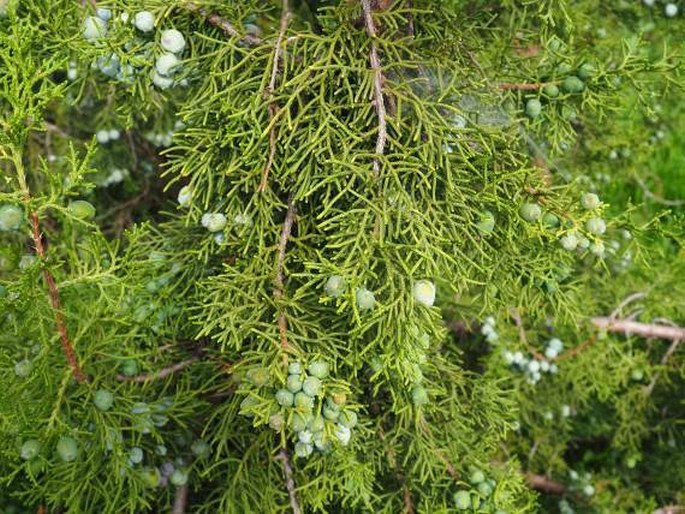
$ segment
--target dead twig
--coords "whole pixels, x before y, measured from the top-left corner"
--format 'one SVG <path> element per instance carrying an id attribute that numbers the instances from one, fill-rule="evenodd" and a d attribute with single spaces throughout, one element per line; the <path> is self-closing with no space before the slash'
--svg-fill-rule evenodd
<path id="1" fill-rule="evenodd" d="M 384 155 L 387 137 L 386 107 L 383 92 L 383 88 L 384 78 L 380 59 L 376 43 L 374 42 L 377 37 L 377 31 L 375 23 L 373 19 L 371 6 L 369 0 L 360 0 L 364 16 L 364 22 L 367 33 L 371 39 L 371 47 L 369 57 L 371 68 L 374 74 L 374 105 L 378 119 L 378 131 L 375 152 L 378 157 Z M 374 174 L 376 178 L 380 175 L 380 162 L 377 157 L 373 163 Z"/>
<path id="2" fill-rule="evenodd" d="M 285 478 L 285 484 L 288 494 L 291 508 L 294 514 L 302 514 L 302 511 L 297 500 L 296 487 L 294 479 L 294 475 L 287 450 L 284 448 L 279 453 L 276 459 L 282 461 Z"/>
<path id="3" fill-rule="evenodd" d="M 659 324 L 649 324 L 637 322 L 629 320 L 619 320 L 608 317 L 596 317 L 591 320 L 594 325 L 601 329 L 611 332 L 623 333 L 627 335 L 634 334 L 646 338 L 654 338 L 672 340 L 681 340 L 685 339 L 685 328 L 671 326 Z"/>
<path id="4" fill-rule="evenodd" d="M 288 203 L 288 208 L 284 222 L 283 227 L 278 245 L 277 265 L 275 281 L 275 288 L 272 295 L 279 301 L 284 295 L 284 287 L 285 281 L 284 268 L 286 249 L 292 230 L 296 214 L 296 208 L 291 194 Z M 283 309 L 280 309 L 278 317 L 278 324 L 281 340 L 281 346 L 284 350 L 289 348 L 287 333 L 287 321 Z"/>
<path id="5" fill-rule="evenodd" d="M 269 116 L 269 122 L 271 123 L 279 110 L 279 106 L 273 102 L 273 97 L 279 70 L 279 64 L 284 46 L 284 38 L 291 15 L 288 5 L 288 0 L 283 1 L 279 32 L 274 51 L 272 71 L 269 84 L 264 94 L 269 102 L 268 110 Z M 276 124 L 272 122 L 269 134 L 269 153 L 267 161 L 262 174 L 262 178 L 258 189 L 259 193 L 265 191 L 268 183 L 268 178 L 274 159 L 276 150 L 277 130 Z"/>
<path id="6" fill-rule="evenodd" d="M 125 382 L 143 383 L 162 379 L 183 369 L 198 361 L 198 358 L 193 358 L 177 363 L 157 371 L 133 376 L 127 376 L 119 373 L 116 378 L 120 381 Z"/>
<path id="7" fill-rule="evenodd" d="M 183 485 L 177 489 L 175 494 L 174 501 L 171 514 L 184 514 L 186 511 L 188 496 L 188 485 Z"/>
<path id="8" fill-rule="evenodd" d="M 563 495 L 566 491 L 566 486 L 560 483 L 554 481 L 542 475 L 529 474 L 525 476 L 528 483 L 533 489 L 544 493 L 558 495 Z"/>
<path id="9" fill-rule="evenodd" d="M 236 29 L 234 25 L 217 14 L 208 12 L 206 9 L 192 3 L 188 3 L 182 6 L 189 11 L 198 14 L 205 19 L 207 23 L 218 28 L 228 35 L 237 38 L 248 45 L 255 46 L 261 43 L 262 39 L 257 36 L 249 34 L 242 34 Z"/>

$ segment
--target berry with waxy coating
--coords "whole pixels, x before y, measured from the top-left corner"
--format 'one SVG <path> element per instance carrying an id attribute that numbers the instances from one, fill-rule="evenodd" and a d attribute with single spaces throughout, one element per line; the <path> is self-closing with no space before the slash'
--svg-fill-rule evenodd
<path id="1" fill-rule="evenodd" d="M 584 81 L 590 78 L 596 73 L 596 69 L 592 64 L 588 63 L 584 63 L 578 70 L 578 77 Z"/>
<path id="2" fill-rule="evenodd" d="M 578 76 L 570 75 L 564 79 L 562 85 L 562 89 L 568 93 L 579 93 L 583 91 L 585 87 L 584 83 Z"/>
<path id="3" fill-rule="evenodd" d="M 90 219 L 94 217 L 96 213 L 95 207 L 89 202 L 82 200 L 76 200 L 69 203 L 68 208 L 69 213 L 73 216 L 79 219 Z"/>
<path id="4" fill-rule="evenodd" d="M 414 283 L 412 290 L 413 296 L 416 301 L 428 307 L 434 306 L 436 291 L 435 285 L 430 280 L 419 280 Z"/>
<path id="5" fill-rule="evenodd" d="M 304 381 L 302 387 L 302 391 L 309 396 L 313 397 L 319 394 L 321 390 L 322 384 L 320 379 L 314 376 L 308 376 Z"/>
<path id="6" fill-rule="evenodd" d="M 307 418 L 303 415 L 299 413 L 294 413 L 290 420 L 290 426 L 294 432 L 299 432 L 305 430 L 307 426 L 308 422 Z"/>
<path id="7" fill-rule="evenodd" d="M 290 391 L 286 389 L 282 389 L 277 391 L 275 397 L 277 402 L 282 406 L 287 407 L 291 407 L 294 402 L 294 394 Z"/>
<path id="8" fill-rule="evenodd" d="M 345 279 L 339 275 L 333 275 L 329 277 L 324 287 L 325 293 L 329 296 L 336 298 L 340 297 L 345 291 L 347 286 Z"/>
<path id="9" fill-rule="evenodd" d="M 19 361 L 15 364 L 14 369 L 15 375 L 21 378 L 27 377 L 31 372 L 33 368 L 33 365 L 31 361 L 27 359 Z"/>
<path id="10" fill-rule="evenodd" d="M 10 204 L 0 205 L 0 231 L 9 231 L 18 230 L 23 222 L 24 212 L 20 207 Z"/>
<path id="11" fill-rule="evenodd" d="M 549 228 L 555 228 L 559 226 L 560 222 L 559 223 L 559 218 L 555 215 L 551 213 L 548 212 L 543 215 L 542 221 L 545 226 Z"/>
<path id="12" fill-rule="evenodd" d="M 83 23 L 82 36 L 88 41 L 95 41 L 106 36 L 107 32 L 107 22 L 101 18 L 96 16 L 88 16 Z"/>
<path id="13" fill-rule="evenodd" d="M 329 371 L 329 364 L 325 361 L 321 360 L 317 360 L 310 363 L 308 367 L 309 374 L 320 379 L 324 379 L 328 375 Z"/>
<path id="14" fill-rule="evenodd" d="M 74 461 L 77 457 L 79 452 L 79 448 L 78 444 L 76 440 L 68 436 L 62 436 L 58 441 L 56 446 L 56 450 L 57 454 L 61 460 L 65 462 L 69 462 Z"/>
<path id="15" fill-rule="evenodd" d="M 184 207 L 188 206 L 192 197 L 192 190 L 191 186 L 187 185 L 180 189 L 178 195 L 177 200 L 180 206 Z"/>
<path id="16" fill-rule="evenodd" d="M 142 468 L 138 473 L 145 486 L 152 489 L 156 488 L 160 485 L 161 479 L 161 475 L 160 471 L 156 468 Z"/>
<path id="17" fill-rule="evenodd" d="M 485 476 L 483 472 L 479 470 L 474 470 L 471 474 L 469 478 L 469 482 L 475 485 L 480 483 L 484 481 L 485 480 Z"/>
<path id="18" fill-rule="evenodd" d="M 521 205 L 519 212 L 523 219 L 529 222 L 533 222 L 538 220 L 542 215 L 542 209 L 538 204 L 534 203 L 525 203 Z"/>
<path id="19" fill-rule="evenodd" d="M 542 110 L 542 104 L 537 98 L 533 98 L 528 100 L 525 107 L 525 111 L 526 115 L 530 118 L 535 118 L 539 116 Z"/>
<path id="20" fill-rule="evenodd" d="M 210 447 L 208 443 L 201 439 L 196 439 L 191 445 L 191 452 L 198 458 L 202 458 L 208 456 L 210 451 Z"/>
<path id="21" fill-rule="evenodd" d="M 138 447 L 134 447 L 129 450 L 128 455 L 128 459 L 131 464 L 134 465 L 140 464 L 143 460 L 144 456 L 143 450 Z"/>
<path id="22" fill-rule="evenodd" d="M 375 303 L 375 298 L 374 293 L 363 287 L 356 289 L 356 300 L 357 306 L 360 311 L 365 311 L 374 309 Z"/>
<path id="23" fill-rule="evenodd" d="M 301 391 L 295 394 L 294 399 L 294 403 L 295 407 L 302 409 L 306 411 L 311 411 L 314 406 L 314 399 L 306 393 Z"/>
<path id="24" fill-rule="evenodd" d="M 202 216 L 202 225 L 210 232 L 217 232 L 223 230 L 227 224 L 227 220 L 224 214 L 220 213 L 208 213 Z"/>
<path id="25" fill-rule="evenodd" d="M 598 217 L 595 217 L 588 219 L 585 225 L 586 229 L 591 233 L 597 235 L 603 235 L 606 231 L 606 223 L 602 218 Z"/>
<path id="26" fill-rule="evenodd" d="M 342 425 L 347 427 L 351 429 L 355 427 L 358 421 L 357 415 L 354 411 L 346 410 L 342 411 L 337 421 Z"/>
<path id="27" fill-rule="evenodd" d="M 20 455 L 23 460 L 30 460 L 34 458 L 39 455 L 40 449 L 40 442 L 35 439 L 30 439 L 25 441 L 22 445 Z"/>
<path id="28" fill-rule="evenodd" d="M 345 446 L 349 443 L 351 436 L 351 429 L 346 426 L 338 424 L 336 428 L 334 433 L 335 437 L 339 440 L 342 445 Z"/>
<path id="29" fill-rule="evenodd" d="M 471 508 L 471 501 L 470 492 L 462 490 L 455 493 L 453 497 L 454 502 L 457 509 L 462 510 L 467 510 Z"/>
<path id="30" fill-rule="evenodd" d="M 127 359 L 122 363 L 121 368 L 122 374 L 129 376 L 135 376 L 138 372 L 138 365 L 136 361 L 132 359 Z"/>
<path id="31" fill-rule="evenodd" d="M 578 245 L 578 238 L 576 234 L 572 233 L 568 233 L 561 238 L 560 241 L 561 246 L 566 250 L 570 251 L 575 250 Z"/>
<path id="32" fill-rule="evenodd" d="M 313 451 L 313 445 L 308 443 L 298 442 L 295 446 L 295 453 L 296 457 L 300 458 L 304 458 L 310 456 Z"/>
<path id="33" fill-rule="evenodd" d="M 163 49 L 174 54 L 179 54 L 184 50 L 185 46 L 185 41 L 184 37 L 181 32 L 175 29 L 168 29 L 161 32 L 160 44 Z"/>
<path id="34" fill-rule="evenodd" d="M 589 210 L 593 210 L 599 206 L 601 202 L 598 196 L 594 193 L 584 193 L 581 197 L 580 203 L 585 209 Z"/>
<path id="35" fill-rule="evenodd" d="M 269 380 L 269 369 L 262 367 L 254 368 L 248 370 L 246 375 L 247 379 L 251 381 L 253 385 L 257 387 L 261 387 L 266 384 Z"/>
<path id="36" fill-rule="evenodd" d="M 303 382 L 301 375 L 289 375 L 286 381 L 286 387 L 290 392 L 295 393 L 299 392 L 302 388 Z"/>
<path id="37" fill-rule="evenodd" d="M 420 385 L 415 385 L 412 389 L 412 401 L 415 406 L 420 406 L 428 403 L 429 399 L 428 394 L 424 387 Z"/>
<path id="38" fill-rule="evenodd" d="M 489 234 L 494 230 L 495 224 L 495 218 L 492 212 L 486 210 L 480 217 L 479 221 L 475 224 L 480 233 L 485 234 Z"/>
<path id="39" fill-rule="evenodd" d="M 158 74 L 167 77 L 173 74 L 176 70 L 179 65 L 180 61 L 175 54 L 171 53 L 166 53 L 159 56 L 156 60 L 155 65 L 155 69 Z"/>
<path id="40" fill-rule="evenodd" d="M 175 486 L 179 487 L 185 485 L 188 481 L 188 471 L 181 469 L 175 469 L 171 475 L 169 479 L 170 483 Z"/>
<path id="41" fill-rule="evenodd" d="M 279 432 L 282 428 L 284 423 L 284 419 L 282 415 L 280 414 L 275 414 L 269 417 L 269 427 L 274 430 Z"/>
<path id="42" fill-rule="evenodd" d="M 110 9 L 102 8 L 97 8 L 96 11 L 96 16 L 104 21 L 108 21 L 110 20 L 112 16 L 112 12 Z"/>
<path id="43" fill-rule="evenodd" d="M 94 394 L 93 401 L 94 405 L 101 411 L 105 411 L 109 410 L 112 406 L 114 401 L 114 395 L 109 391 L 104 389 L 100 389 Z"/>
<path id="44" fill-rule="evenodd" d="M 487 481 L 482 481 L 484 482 L 479 483 L 477 487 L 478 492 L 484 497 L 488 497 L 491 495 L 493 488 L 491 484 Z"/>
<path id="45" fill-rule="evenodd" d="M 155 86 L 161 89 L 167 89 L 173 85 L 173 79 L 164 76 L 160 74 L 155 70 L 152 74 L 152 81 Z"/>
<path id="46" fill-rule="evenodd" d="M 667 17 L 675 17 L 678 13 L 678 7 L 676 4 L 672 3 L 667 3 L 664 9 L 664 12 Z"/>
<path id="47" fill-rule="evenodd" d="M 142 11 L 135 14 L 133 19 L 133 23 L 136 28 L 142 32 L 151 32 L 154 28 L 154 24 L 155 20 L 154 16 L 151 12 L 147 11 Z"/>
<path id="48" fill-rule="evenodd" d="M 302 366 L 300 362 L 299 361 L 295 361 L 295 362 L 290 363 L 288 367 L 288 373 L 292 375 L 296 375 L 301 373 L 302 371 Z M 318 377 L 321 378 L 323 377 Z"/>
<path id="49" fill-rule="evenodd" d="M 548 84 L 543 87 L 543 93 L 548 97 L 553 98 L 558 96 L 560 91 L 559 92 L 559 87 L 555 84 Z"/>

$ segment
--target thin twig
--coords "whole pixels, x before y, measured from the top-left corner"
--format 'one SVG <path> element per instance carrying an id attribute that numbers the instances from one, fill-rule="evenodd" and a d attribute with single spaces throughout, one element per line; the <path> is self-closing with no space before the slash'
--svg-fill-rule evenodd
<path id="1" fill-rule="evenodd" d="M 597 335 L 592 335 L 586 340 L 581 344 L 558 356 L 552 360 L 558 361 L 562 361 L 573 357 L 581 353 L 590 346 L 595 343 L 597 339 Z"/>
<path id="2" fill-rule="evenodd" d="M 497 86 L 499 89 L 508 90 L 537 90 L 543 87 L 546 84 L 540 83 L 511 83 L 506 82 L 502 83 L 498 83 Z"/>
<path id="3" fill-rule="evenodd" d="M 566 491 L 566 487 L 562 484 L 554 481 L 542 475 L 529 474 L 525 476 L 528 483 L 533 489 L 548 494 L 563 495 Z"/>
<path id="4" fill-rule="evenodd" d="M 667 505 L 656 510 L 651 514 L 681 514 L 685 513 L 685 506 L 671 505 Z"/>
<path id="5" fill-rule="evenodd" d="M 678 207 L 685 205 L 685 200 L 672 200 L 666 199 L 650 191 L 645 182 L 641 180 L 638 176 L 633 176 L 634 179 L 642 190 L 646 197 L 653 201 L 667 206 Z"/>
<path id="6" fill-rule="evenodd" d="M 284 266 L 286 249 L 292 230 L 296 214 L 296 208 L 291 194 L 288 203 L 288 208 L 284 222 L 283 227 L 278 245 L 278 250 L 277 265 L 275 281 L 275 288 L 272 295 L 278 300 L 282 298 L 284 294 L 284 285 L 285 281 L 284 272 Z M 278 324 L 281 340 L 281 347 L 286 350 L 289 346 L 287 335 L 287 321 L 283 309 L 279 309 Z"/>
<path id="7" fill-rule="evenodd" d="M 638 299 L 646 297 L 648 293 L 642 292 L 637 292 L 628 296 L 622 301 L 619 304 L 610 315 L 609 318 L 613 320 L 617 318 L 621 313 L 622 309 L 630 303 Z"/>
<path id="8" fill-rule="evenodd" d="M 675 352 L 677 348 L 682 341 L 681 339 L 675 339 L 669 346 L 669 347 L 663 356 L 661 360 L 661 365 L 665 366 L 670 358 Z M 647 396 L 651 395 L 658 379 L 660 374 L 659 372 L 656 372 L 650 382 L 645 389 L 645 395 Z"/>
<path id="9" fill-rule="evenodd" d="M 384 77 L 376 43 L 374 42 L 377 37 L 377 31 L 375 23 L 373 19 L 371 7 L 369 0 L 360 0 L 364 16 L 364 20 L 367 33 L 371 39 L 370 62 L 371 67 L 374 73 L 374 104 L 378 119 L 378 132 L 375 152 L 377 156 L 382 156 L 385 151 L 385 147 L 387 139 L 387 133 L 386 110 L 383 89 Z M 374 176 L 378 178 L 380 171 L 380 163 L 377 157 L 373 163 Z"/>
<path id="10" fill-rule="evenodd" d="M 276 459 L 283 462 L 284 475 L 286 480 L 285 484 L 289 497 L 290 504 L 293 514 L 302 514 L 302 511 L 299 505 L 296 494 L 296 488 L 293 471 L 290 462 L 289 456 L 287 451 L 284 447 L 279 453 Z"/>
<path id="11" fill-rule="evenodd" d="M 656 324 L 648 324 L 627 320 L 616 320 L 606 317 L 595 317 L 590 321 L 596 326 L 607 331 L 628 334 L 633 334 L 648 338 L 655 338 L 671 340 L 681 340 L 685 339 L 685 328 Z"/>
<path id="12" fill-rule="evenodd" d="M 509 312 L 517 327 L 519 332 L 519 337 L 520 341 L 534 357 L 538 360 L 544 360 L 545 358 L 542 354 L 538 352 L 528 344 L 527 338 L 525 330 L 521 316 L 517 308 L 510 308 Z"/>
<path id="13" fill-rule="evenodd" d="M 288 0 L 283 0 L 279 32 L 274 51 L 272 71 L 269 84 L 265 92 L 265 96 L 269 102 L 268 111 L 270 124 L 279 110 L 279 106 L 273 102 L 273 97 L 279 70 L 279 64 L 284 46 L 284 38 L 291 15 L 288 5 Z M 268 177 L 273 163 L 276 150 L 277 130 L 276 123 L 272 123 L 269 134 L 269 153 L 267 161 L 262 174 L 261 182 L 258 188 L 258 192 L 264 192 L 268 183 Z"/>
<path id="14" fill-rule="evenodd" d="M 231 23 L 215 13 L 210 13 L 205 9 L 192 3 L 188 3 L 182 6 L 189 11 L 196 13 L 203 17 L 209 24 L 218 28 L 228 35 L 239 39 L 248 45 L 255 46 L 261 43 L 262 39 L 257 36 L 249 34 L 241 34 Z"/>
<path id="15" fill-rule="evenodd" d="M 186 511 L 188 496 L 188 485 L 183 485 L 176 490 L 174 501 L 171 514 L 184 514 Z"/>
<path id="16" fill-rule="evenodd" d="M 54 277 L 46 265 L 46 253 L 40 229 L 39 218 L 37 212 L 33 211 L 29 216 L 32 228 L 32 237 L 36 252 L 42 264 L 43 276 L 48 288 L 50 300 L 55 319 L 60 340 L 67 362 L 75 379 L 80 383 L 87 382 L 87 377 L 81 368 L 75 353 L 73 345 L 69 337 L 67 328 L 62 310 L 58 291 Z M 26 198 L 26 202 L 28 206 L 30 200 L 27 191 Z"/>
<path id="17" fill-rule="evenodd" d="M 403 500 L 406 514 L 414 514 L 415 511 L 410 489 L 407 484 L 403 471 L 397 459 L 394 447 L 386 444 L 386 452 L 388 459 L 388 463 L 393 469 L 397 479 L 402 486 L 403 496 Z M 381 425 L 378 429 L 379 437 L 383 443 L 387 443 L 385 433 Z"/>
<path id="18" fill-rule="evenodd" d="M 117 380 L 125 382 L 143 383 L 156 380 L 160 380 L 189 366 L 197 361 L 197 358 L 193 358 L 177 363 L 157 371 L 133 376 L 128 376 L 121 374 L 117 374 Z"/>

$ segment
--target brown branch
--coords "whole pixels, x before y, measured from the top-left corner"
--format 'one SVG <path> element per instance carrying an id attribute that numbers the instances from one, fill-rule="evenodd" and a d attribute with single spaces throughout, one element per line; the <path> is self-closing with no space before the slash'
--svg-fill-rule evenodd
<path id="1" fill-rule="evenodd" d="M 685 506 L 673 505 L 667 505 L 656 510 L 651 514 L 681 514 L 685 513 Z"/>
<path id="2" fill-rule="evenodd" d="M 499 89 L 508 90 L 537 90 L 547 85 L 543 83 L 512 83 L 504 82 L 502 83 L 498 83 L 497 86 Z"/>
<path id="3" fill-rule="evenodd" d="M 81 368 L 69 337 L 68 332 L 61 307 L 58 291 L 54 277 L 46 265 L 46 253 L 40 229 L 39 218 L 37 212 L 33 211 L 29 216 L 32 228 L 32 237 L 36 252 L 40 259 L 43 267 L 43 276 L 48 288 L 51 305 L 53 310 L 62 348 L 69 366 L 75 379 L 80 383 L 87 382 L 87 377 Z M 26 194 L 26 203 L 29 203 L 28 191 Z"/>
<path id="4" fill-rule="evenodd" d="M 128 376 L 121 374 L 117 374 L 117 380 L 125 382 L 143 383 L 156 380 L 160 380 L 189 366 L 198 360 L 197 358 L 192 358 L 187 360 L 177 363 L 163 369 L 154 372 L 132 376 Z"/>
<path id="5" fill-rule="evenodd" d="M 671 340 L 685 340 L 685 328 L 656 324 L 648 324 L 627 320 L 613 320 L 608 317 L 596 317 L 591 320 L 594 325 L 601 329 L 613 332 L 628 334 L 634 334 L 646 338 L 655 338 Z"/>
<path id="6" fill-rule="evenodd" d="M 545 360 L 544 356 L 529 345 L 527 339 L 522 319 L 518 309 L 514 308 L 510 308 L 509 313 L 516 325 L 518 329 L 520 342 L 526 347 L 527 351 L 533 355 L 537 360 Z"/>
<path id="7" fill-rule="evenodd" d="M 371 7 L 369 0 L 360 0 L 364 16 L 364 21 L 367 33 L 372 40 L 370 54 L 369 58 L 371 67 L 374 73 L 374 104 L 378 119 L 378 133 L 375 152 L 379 157 L 384 154 L 387 136 L 386 108 L 383 93 L 383 87 L 384 79 L 380 60 L 377 47 L 374 41 L 377 36 L 377 31 L 375 23 L 373 19 Z M 380 172 L 380 163 L 377 157 L 373 163 L 374 174 L 377 178 Z"/>
<path id="8" fill-rule="evenodd" d="M 189 11 L 198 14 L 205 19 L 207 23 L 218 28 L 228 35 L 239 39 L 248 45 L 255 46 L 261 43 L 262 39 L 256 36 L 249 34 L 241 34 L 231 23 L 215 13 L 210 13 L 205 9 L 192 3 L 188 3 L 182 6 Z"/>
<path id="9" fill-rule="evenodd" d="M 397 479 L 402 486 L 403 496 L 403 500 L 406 514 L 414 514 L 415 511 L 410 489 L 407 485 L 405 476 L 401 467 L 397 460 L 395 450 L 391 445 L 386 445 L 386 451 L 388 459 L 388 463 L 393 469 Z M 383 429 L 380 425 L 377 431 L 382 442 L 386 444 L 386 436 Z"/>
<path id="10" fill-rule="evenodd" d="M 172 509 L 171 514 L 184 514 L 186 511 L 188 496 L 188 485 L 183 485 L 176 490 L 174 501 Z"/>
<path id="11" fill-rule="evenodd" d="M 558 361 L 562 361 L 573 357 L 583 352 L 590 346 L 595 343 L 597 339 L 597 335 L 593 335 L 581 344 L 558 356 L 552 360 Z"/>
<path id="12" fill-rule="evenodd" d="M 654 193 L 648 188 L 647 184 L 643 181 L 636 175 L 633 178 L 637 183 L 642 190 L 645 196 L 653 201 L 667 206 L 678 207 L 685 205 L 685 200 L 674 200 L 666 199 Z"/>
<path id="13" fill-rule="evenodd" d="M 294 514 L 302 514 L 302 511 L 299 505 L 296 494 L 296 488 L 293 471 L 290 462 L 287 450 L 284 448 L 279 453 L 276 459 L 283 462 L 284 475 L 286 480 L 285 484 L 288 494 L 291 508 Z"/>
<path id="14" fill-rule="evenodd" d="M 558 495 L 563 495 L 566 491 L 566 486 L 541 475 L 527 474 L 526 479 L 529 485 L 536 490 L 544 493 Z"/>
<path id="15" fill-rule="evenodd" d="M 285 281 L 284 272 L 284 266 L 286 249 L 292 230 L 296 214 L 296 208 L 291 194 L 288 203 L 288 208 L 286 216 L 278 245 L 277 267 L 275 281 L 275 288 L 272 295 L 278 300 L 282 298 L 284 294 L 284 285 Z M 287 321 L 283 309 L 279 309 L 278 324 L 281 341 L 281 346 L 285 351 L 289 346 L 287 335 Z"/>
<path id="16" fill-rule="evenodd" d="M 279 63 L 284 46 L 284 38 L 291 15 L 288 5 L 288 0 L 283 0 L 279 32 L 274 51 L 272 72 L 269 84 L 266 89 L 265 96 L 269 100 L 268 112 L 271 125 L 269 136 L 269 153 L 267 161 L 262 174 L 262 178 L 257 192 L 264 192 L 268 183 L 268 178 L 274 159 L 276 150 L 277 130 L 276 123 L 272 123 L 274 118 L 279 110 L 279 106 L 273 102 L 273 97 L 279 70 Z"/>

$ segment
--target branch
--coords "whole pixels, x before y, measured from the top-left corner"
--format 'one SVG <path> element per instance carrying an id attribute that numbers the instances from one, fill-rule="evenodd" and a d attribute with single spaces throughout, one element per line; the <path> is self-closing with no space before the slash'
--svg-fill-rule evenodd
<path id="1" fill-rule="evenodd" d="M 627 320 L 613 320 L 607 317 L 596 317 L 590 321 L 596 326 L 607 331 L 628 334 L 635 334 L 647 338 L 655 338 L 671 340 L 685 340 L 685 328 L 656 324 L 648 324 Z"/>
<path id="2" fill-rule="evenodd" d="M 270 81 L 265 93 L 269 103 L 268 111 L 270 124 L 278 111 L 279 107 L 276 103 L 273 103 L 273 95 L 275 90 L 279 67 L 279 63 L 284 46 L 283 42 L 291 14 L 288 7 L 288 0 L 283 0 L 279 32 L 274 51 L 272 71 Z M 269 173 L 273 164 L 276 148 L 277 131 L 276 124 L 272 122 L 269 134 L 269 152 L 268 159 L 262 174 L 261 182 L 258 188 L 258 192 L 264 192 L 267 186 Z"/>
<path id="3" fill-rule="evenodd" d="M 498 83 L 497 86 L 499 89 L 508 90 L 537 90 L 541 88 L 546 84 L 542 83 L 511 83 L 506 82 L 502 83 Z"/>
<path id="4" fill-rule="evenodd" d="M 302 514 L 302 511 L 299 505 L 296 494 L 296 488 L 293 471 L 290 462 L 287 450 L 283 448 L 275 459 L 283 461 L 284 474 L 286 481 L 285 485 L 289 496 L 290 504 L 293 514 Z"/>
<path id="5" fill-rule="evenodd" d="M 392 445 L 386 445 L 386 451 L 389 465 L 393 468 L 397 479 L 402 486 L 403 496 L 403 500 L 406 514 L 414 514 L 415 511 L 410 489 L 407 485 L 405 477 L 401 467 L 397 460 L 395 450 Z M 379 436 L 383 443 L 386 443 L 386 436 L 381 426 L 378 426 L 378 432 Z"/>
<path id="6" fill-rule="evenodd" d="M 685 205 L 685 200 L 672 200 L 666 199 L 650 191 L 645 182 L 641 180 L 638 176 L 634 176 L 633 178 L 637 183 L 642 190 L 645 196 L 653 201 L 667 206 L 678 207 Z"/>
<path id="7" fill-rule="evenodd" d="M 566 486 L 541 475 L 527 474 L 526 479 L 529 485 L 536 490 L 544 493 L 558 495 L 563 495 L 566 491 Z"/>
<path id="8" fill-rule="evenodd" d="M 384 79 L 380 60 L 377 47 L 374 41 L 377 36 L 377 30 L 373 18 L 369 0 L 360 0 L 364 15 L 364 20 L 367 33 L 372 40 L 370 54 L 370 64 L 374 74 L 374 104 L 378 119 L 378 123 L 379 127 L 376 145 L 376 155 L 380 156 L 384 154 L 387 137 L 386 108 L 383 93 L 383 87 Z M 373 164 L 374 175 L 378 177 L 380 170 L 380 162 L 376 157 Z"/>
<path id="9" fill-rule="evenodd" d="M 162 379 L 189 366 L 198 360 L 197 358 L 193 358 L 186 360 L 152 373 L 141 374 L 134 376 L 128 376 L 120 374 L 117 375 L 117 380 L 125 382 L 143 383 L 151 381 Z"/>
<path id="10" fill-rule="evenodd" d="M 46 253 L 40 229 L 39 218 L 37 212 L 33 211 L 29 216 L 32 228 L 32 237 L 36 252 L 40 259 L 42 264 L 42 270 L 44 279 L 47 285 L 51 304 L 53 310 L 62 348 L 69 366 L 73 375 L 77 382 L 82 383 L 88 381 L 87 377 L 81 368 L 76 357 L 73 345 L 69 337 L 68 332 L 61 307 L 58 291 L 54 277 L 46 265 Z M 26 202 L 28 206 L 30 198 L 26 189 Z"/>
<path id="11" fill-rule="evenodd" d="M 183 485 L 176 490 L 176 492 L 171 514 L 185 514 L 186 510 L 188 495 L 188 485 Z"/>
<path id="12" fill-rule="evenodd" d="M 680 514 L 685 513 L 685 506 L 669 505 L 670 506 L 665 506 L 656 510 L 651 514 Z"/>
<path id="13" fill-rule="evenodd" d="M 286 249 L 288 241 L 290 237 L 296 214 L 296 209 L 291 195 L 288 201 L 288 209 L 286 215 L 278 246 L 277 268 L 275 280 L 275 288 L 272 295 L 278 300 L 282 298 L 284 293 L 284 266 Z M 287 322 L 284 311 L 280 309 L 278 320 L 278 324 L 281 340 L 281 345 L 283 349 L 287 349 L 289 345 L 287 337 Z"/>
<path id="14" fill-rule="evenodd" d="M 671 344 L 665 353 L 661 360 L 661 365 L 665 366 L 670 358 L 677 349 L 682 340 L 676 338 Z M 646 396 L 648 396 L 652 393 L 660 374 L 658 371 L 657 371 L 648 385 L 645 389 Z M 663 320 L 671 326 L 675 327 L 675 325 L 667 320 Z"/>
<path id="15" fill-rule="evenodd" d="M 256 36 L 249 34 L 242 34 L 229 22 L 217 14 L 215 13 L 210 13 L 205 9 L 192 3 L 188 3 L 182 6 L 189 11 L 198 14 L 205 19 L 207 23 L 218 28 L 228 35 L 238 38 L 241 41 L 251 46 L 255 46 L 261 43 L 262 39 Z"/>

